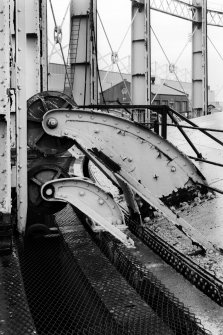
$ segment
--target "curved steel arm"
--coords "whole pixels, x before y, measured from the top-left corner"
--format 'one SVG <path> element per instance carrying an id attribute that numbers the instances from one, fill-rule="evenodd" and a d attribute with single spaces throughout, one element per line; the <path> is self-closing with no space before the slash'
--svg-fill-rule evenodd
<path id="1" fill-rule="evenodd" d="M 69 203 L 78 209 L 100 225 L 106 230 L 108 231 L 128 247 L 134 247 L 134 241 L 119 229 L 119 227 L 124 226 L 124 217 L 119 207 L 110 195 L 97 186 L 90 180 L 86 178 L 65 178 L 51 181 L 44 184 L 41 189 L 41 194 L 44 200 L 49 201 L 64 201 Z"/>
<path id="2" fill-rule="evenodd" d="M 45 115 L 43 122 L 43 128 L 49 135 L 60 137 L 68 137 L 74 139 L 78 144 L 80 149 L 94 162 L 101 161 L 114 173 L 115 177 L 128 185 L 146 201 L 177 227 L 194 242 L 207 250 L 215 248 L 210 241 L 183 219 L 174 214 L 159 198 L 169 195 L 181 188 L 186 188 L 197 183 L 206 185 L 205 179 L 189 159 L 170 143 L 157 135 L 148 129 L 128 120 L 120 118 L 110 114 L 98 113 L 100 112 L 64 110 L 52 110 Z"/>

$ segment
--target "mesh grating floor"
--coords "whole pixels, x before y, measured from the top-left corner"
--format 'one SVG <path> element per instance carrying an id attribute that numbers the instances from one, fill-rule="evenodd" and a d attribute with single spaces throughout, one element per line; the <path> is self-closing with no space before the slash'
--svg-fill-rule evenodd
<path id="1" fill-rule="evenodd" d="M 26 294 L 29 305 L 28 309 L 24 296 L 21 276 L 17 275 L 20 269 L 12 264 L 13 273 L 4 280 L 7 297 L 11 297 L 4 305 L 8 314 L 8 307 L 14 307 L 14 314 L 2 325 L 0 319 L 0 333 L 7 335 L 24 335 L 28 334 L 51 335 L 108 335 L 123 335 L 127 334 L 144 335 L 170 335 L 174 334 L 193 335 L 202 335 L 207 334 L 198 320 L 169 292 L 135 259 L 133 255 L 107 233 L 102 235 L 97 246 L 74 213 L 72 207 L 68 206 L 55 216 L 55 221 L 59 226 L 62 233 L 23 242 L 19 240 L 18 245 L 21 267 Z M 1 319 L 4 313 L 0 312 Z M 31 318 L 29 308 L 32 314 Z"/>
<path id="2" fill-rule="evenodd" d="M 13 246 L 13 251 L 11 255 L 0 256 L 0 335 L 33 335 L 37 334 L 30 311 L 28 306 L 23 284 L 20 268 L 19 261 L 15 246 Z"/>
<path id="3" fill-rule="evenodd" d="M 169 335 L 173 334 L 148 305 L 142 299 L 101 252 L 92 240 L 78 219 L 73 217 L 72 222 L 69 217 L 70 226 L 62 226 L 63 236 L 50 236 L 44 239 L 39 239 L 25 244 L 21 257 L 22 270 L 27 296 L 37 331 L 39 335 L 64 334 L 149 334 Z M 66 221 L 66 211 L 61 211 L 60 222 Z"/>
<path id="4" fill-rule="evenodd" d="M 167 329 L 170 329 L 173 334 L 208 334 L 201 324 L 201 322 L 170 292 L 162 284 L 153 274 L 153 273 L 144 267 L 132 253 L 113 237 L 108 233 L 103 233 L 99 235 L 92 234 L 93 238 L 100 248 L 115 266 L 126 280 L 131 287 L 137 292 L 142 299 L 156 314 L 159 318 L 166 326 L 166 334 L 168 334 Z M 64 227 L 68 227 L 73 225 L 68 212 L 64 215 L 63 211 L 58 215 L 56 220 L 61 229 Z M 156 334 L 156 330 L 153 330 L 152 334 Z"/>

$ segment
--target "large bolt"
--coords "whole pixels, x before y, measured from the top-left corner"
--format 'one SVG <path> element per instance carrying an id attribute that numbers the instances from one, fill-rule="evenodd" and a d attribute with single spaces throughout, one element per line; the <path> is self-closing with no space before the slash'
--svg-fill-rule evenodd
<path id="1" fill-rule="evenodd" d="M 45 189 L 47 190 L 45 191 L 47 196 L 52 196 L 53 192 L 53 189 L 51 188 L 47 188 L 49 189 Z"/>
<path id="2" fill-rule="evenodd" d="M 56 119 L 52 117 L 47 120 L 47 125 L 50 129 L 54 129 L 58 126 L 58 122 L 57 119 Z"/>

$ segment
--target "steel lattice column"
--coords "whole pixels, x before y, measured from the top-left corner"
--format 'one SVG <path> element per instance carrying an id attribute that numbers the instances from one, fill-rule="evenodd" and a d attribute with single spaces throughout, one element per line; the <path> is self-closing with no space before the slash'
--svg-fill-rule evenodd
<path id="1" fill-rule="evenodd" d="M 192 24 L 192 81 L 192 106 L 195 116 L 198 116 L 207 114 L 208 96 L 208 84 L 207 61 L 207 0 L 193 0 L 193 5 L 196 6 L 194 16 L 194 20 Z"/>
<path id="2" fill-rule="evenodd" d="M 132 63 L 131 67 L 132 79 L 132 88 L 131 92 L 133 104 L 150 104 L 151 86 L 151 51 L 150 28 L 150 0 L 141 0 L 139 1 L 132 1 Z M 145 119 L 143 116 L 144 114 L 144 110 L 138 110 L 138 116 L 137 121 L 142 122 L 149 122 L 149 116 L 147 111 L 145 114 Z"/>

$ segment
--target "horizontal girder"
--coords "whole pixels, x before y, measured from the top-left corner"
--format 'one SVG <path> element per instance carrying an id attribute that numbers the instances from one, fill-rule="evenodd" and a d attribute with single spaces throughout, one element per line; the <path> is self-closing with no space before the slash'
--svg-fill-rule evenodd
<path id="1" fill-rule="evenodd" d="M 196 11 L 196 6 L 177 0 L 151 0 L 151 1 L 150 5 L 151 9 L 171 15 L 180 18 L 191 21 L 196 21 L 195 13 Z M 207 11 L 207 24 L 210 25 L 216 26 L 223 27 L 223 12 L 209 9 Z"/>

